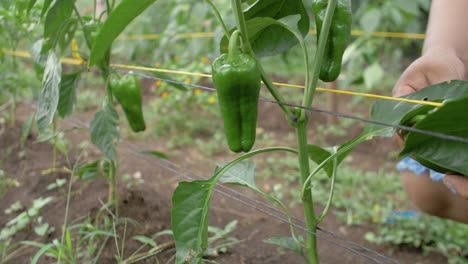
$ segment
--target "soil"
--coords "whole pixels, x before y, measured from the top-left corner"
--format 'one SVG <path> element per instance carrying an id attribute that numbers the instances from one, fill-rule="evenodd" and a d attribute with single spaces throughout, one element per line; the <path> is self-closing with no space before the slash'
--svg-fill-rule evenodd
<path id="1" fill-rule="evenodd" d="M 130 238 L 136 235 L 150 235 L 170 228 L 170 213 L 171 195 L 180 180 L 186 180 L 185 176 L 206 178 L 211 174 L 213 166 L 196 149 L 188 147 L 171 152 L 169 162 L 136 153 L 133 148 L 165 150 L 164 141 L 149 141 L 136 140 L 120 144 L 119 157 L 121 164 L 118 172 L 133 174 L 137 170 L 141 173 L 144 184 L 127 188 L 124 183 L 119 185 L 120 200 L 119 209 L 121 217 L 134 220 L 138 225 L 128 224 L 126 232 L 125 256 L 134 251 L 141 245 Z M 0 135 L 0 164 L 6 175 L 18 181 L 21 186 L 9 188 L 1 199 L 0 210 L 0 226 L 4 226 L 13 216 L 2 213 L 13 203 L 19 200 L 24 206 L 29 206 L 35 198 L 53 196 L 54 200 L 40 211 L 46 222 L 55 227 L 55 231 L 40 241 L 49 242 L 54 238 L 60 237 L 65 211 L 66 199 L 66 188 L 48 191 L 46 187 L 58 178 L 69 178 L 69 174 L 61 173 L 42 174 L 44 170 L 51 168 L 52 160 L 52 148 L 50 144 L 37 142 L 36 135 L 30 136 L 23 146 L 20 146 L 21 124 L 28 116 L 31 110 L 27 105 L 19 106 L 17 115 L 18 121 L 16 126 L 5 130 Z M 240 240 L 240 244 L 230 247 L 226 253 L 209 259 L 218 263 L 274 264 L 287 263 L 303 263 L 302 259 L 286 251 L 280 251 L 274 246 L 261 242 L 272 236 L 288 236 L 289 227 L 268 215 L 246 206 L 229 197 L 215 193 L 212 200 L 210 215 L 210 225 L 222 227 L 233 220 L 239 220 L 238 226 L 232 235 Z M 371 224 L 359 226 L 347 226 L 336 219 L 332 213 L 321 223 L 321 228 L 332 231 L 345 240 L 360 244 L 382 254 L 387 255 L 400 263 L 416 263 L 425 264 L 446 263 L 446 258 L 437 254 L 423 256 L 420 250 L 372 244 L 363 239 L 365 233 L 374 229 Z M 107 183 L 101 179 L 92 182 L 80 181 L 73 181 L 69 218 L 73 222 L 78 222 L 88 216 L 93 216 L 107 199 Z M 319 232 L 318 247 L 321 263 L 393 263 L 368 252 L 377 262 L 359 255 L 335 244 L 346 244 L 342 241 Z M 380 140 L 367 143 L 359 147 L 353 156 L 353 161 L 362 168 L 375 169 L 387 159 L 388 155 L 379 155 L 375 153 L 388 153 L 395 150 L 391 141 Z M 286 122 L 282 122 L 276 106 L 265 102 L 261 107 L 259 115 L 260 126 L 266 130 L 275 132 L 272 136 L 279 140 L 291 131 Z M 69 162 L 59 154 L 57 169 L 76 161 L 79 153 L 78 144 L 85 140 L 89 141 L 87 130 L 69 130 L 66 135 L 72 145 Z M 115 245 L 111 240 L 104 250 L 99 263 L 116 263 L 114 256 L 116 252 Z M 9 263 L 29 263 L 37 248 L 28 247 Z M 155 262 L 155 257 L 138 263 L 167 263 L 173 254 L 174 250 L 167 250 L 157 256 L 160 262 Z M 31 240 L 38 240 L 31 229 L 27 229 L 15 235 L 14 241 Z M 79 120 L 89 123 L 90 115 L 80 115 L 59 123 L 62 129 L 74 126 L 69 121 L 75 122 Z M 347 137 L 327 139 L 333 144 L 358 134 L 360 127 L 350 129 Z M 90 150 L 85 159 L 91 160 L 100 154 L 95 150 Z M 263 200 L 251 192 L 236 188 L 234 189 L 256 199 Z M 293 208 L 294 215 L 299 218 L 303 217 L 301 207 Z M 312 118 L 324 123 L 327 119 L 315 113 Z M 217 154 L 218 161 L 230 157 L 226 154 Z M 42 258 L 40 263 L 51 263 L 52 259 Z M 347 243 L 347 246 L 362 252 L 363 250 Z M 124 228 L 120 224 L 119 233 Z"/>

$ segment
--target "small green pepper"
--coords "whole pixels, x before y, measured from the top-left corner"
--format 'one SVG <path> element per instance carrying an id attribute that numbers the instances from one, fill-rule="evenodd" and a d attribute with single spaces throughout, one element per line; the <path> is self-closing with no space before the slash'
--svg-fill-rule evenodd
<path id="1" fill-rule="evenodd" d="M 253 146 L 255 141 L 258 103 L 261 84 L 261 75 L 255 59 L 248 54 L 241 53 L 237 45 L 239 37 L 239 31 L 235 31 L 230 38 L 228 54 L 223 54 L 213 62 L 212 69 L 212 76 L 215 87 L 217 91 L 219 105 L 223 119 L 224 128 L 229 148 L 234 152 L 248 152 Z"/>
<path id="2" fill-rule="evenodd" d="M 336 80 L 340 74 L 343 55 L 351 35 L 351 25 L 352 21 L 351 8 L 351 0 L 338 0 L 333 16 L 329 34 L 325 50 L 319 77 L 322 81 L 329 82 Z M 328 4 L 328 0 L 313 0 L 312 7 L 315 19 L 317 30 L 317 41 L 318 41 L 324 20 Z"/>
<path id="3" fill-rule="evenodd" d="M 136 132 L 144 131 L 146 128 L 145 122 L 142 109 L 142 99 L 141 86 L 139 81 L 137 77 L 131 74 L 127 74 L 122 77 L 117 79 L 111 78 L 111 86 L 113 94 L 116 99 L 120 104 L 124 112 L 130 126 L 133 131 Z"/>

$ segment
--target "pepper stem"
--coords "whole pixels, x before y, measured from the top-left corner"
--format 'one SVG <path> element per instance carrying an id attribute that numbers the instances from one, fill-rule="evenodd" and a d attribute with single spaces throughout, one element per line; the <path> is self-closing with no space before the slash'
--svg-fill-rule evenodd
<path id="1" fill-rule="evenodd" d="M 239 53 L 238 42 L 240 34 L 240 32 L 239 30 L 235 30 L 232 34 L 229 40 L 228 57 L 228 61 L 231 62 L 235 60 L 238 57 Z"/>

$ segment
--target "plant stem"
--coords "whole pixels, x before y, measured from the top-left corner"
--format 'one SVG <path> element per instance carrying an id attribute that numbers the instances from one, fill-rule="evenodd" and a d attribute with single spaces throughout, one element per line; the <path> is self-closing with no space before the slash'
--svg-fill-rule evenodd
<path id="1" fill-rule="evenodd" d="M 325 48 L 327 44 L 328 37 L 332 21 L 335 8 L 337 4 L 337 0 L 329 0 L 325 16 L 320 35 L 316 37 L 319 38 L 317 50 L 315 55 L 314 62 L 312 68 L 312 74 L 310 79 L 310 83 L 306 84 L 305 97 L 304 95 L 302 106 L 307 108 L 311 107 L 315 92 L 323 59 L 324 55 Z M 304 120 L 308 117 L 306 110 L 302 110 L 301 113 L 300 120 Z"/>
<path id="2" fill-rule="evenodd" d="M 228 61 L 232 63 L 239 55 L 238 43 L 239 37 L 240 32 L 237 30 L 235 30 L 232 35 L 229 41 L 228 60 Z"/>
<path id="3" fill-rule="evenodd" d="M 213 11 L 216 18 L 221 25 L 225 35 L 229 41 L 230 36 L 229 31 L 221 16 L 219 11 L 211 0 L 205 0 L 210 6 L 212 10 Z"/>
<path id="4" fill-rule="evenodd" d="M 257 64 L 261 74 L 262 80 L 265 85 L 273 97 L 279 104 L 278 104 L 285 114 L 286 114 L 288 123 L 293 124 L 295 121 L 295 117 L 293 113 L 290 109 L 289 107 L 282 103 L 286 101 L 276 88 L 266 73 L 261 65 L 257 59 Z"/>
<path id="5" fill-rule="evenodd" d="M 86 42 L 86 44 L 89 50 L 91 50 L 92 44 L 90 37 L 90 35 L 81 16 L 77 7 L 75 3 L 74 6 L 73 6 L 75 14 L 77 15 L 78 21 L 82 28 L 84 33 L 84 37 Z"/>
<path id="6" fill-rule="evenodd" d="M 115 215 L 116 219 L 118 219 L 119 213 L 118 206 L 119 204 L 117 192 L 116 169 L 116 162 L 115 162 L 111 160 L 109 165 L 110 166 L 109 171 L 109 194 L 108 203 L 114 205 L 115 209 Z"/>
<path id="7" fill-rule="evenodd" d="M 315 234 L 317 225 L 317 220 L 315 214 L 312 195 L 312 192 L 308 192 L 302 197 L 302 201 L 304 209 L 307 227 L 308 229 L 306 247 L 308 259 L 310 264 L 318 264 L 318 256 L 317 251 L 316 238 Z M 310 172 L 309 160 L 307 144 L 307 121 L 303 121 L 298 123 L 296 129 L 298 143 L 299 157 L 299 163 L 301 178 L 301 183 L 304 184 Z"/>
<path id="8" fill-rule="evenodd" d="M 16 122 L 16 118 L 17 98 L 17 90 L 15 87 L 12 94 L 13 96 L 12 104 L 10 110 L 10 128 L 12 128 L 15 126 Z M 18 72 L 18 66 L 17 62 L 16 57 L 13 57 L 12 60 L 12 64 L 13 72 Z M 16 51 L 16 44 L 14 43 L 12 43 L 12 50 L 15 51 Z"/>
<path id="9" fill-rule="evenodd" d="M 329 197 L 325 207 L 323 211 L 317 218 L 317 224 L 318 224 L 325 218 L 328 213 L 331 206 L 332 201 L 334 193 L 336 176 L 337 172 L 337 161 L 336 157 L 333 161 L 333 172 L 331 180 L 331 184 L 330 188 Z"/>
<path id="10" fill-rule="evenodd" d="M 57 160 L 57 139 L 58 135 L 57 132 L 58 124 L 58 120 L 57 116 L 55 116 L 53 122 L 53 143 L 52 164 L 52 168 L 56 168 Z"/>
<path id="11" fill-rule="evenodd" d="M 260 61 L 256 57 L 254 52 L 250 44 L 248 32 L 243 13 L 241 6 L 241 0 L 232 0 L 232 6 L 234 10 L 238 30 L 240 30 L 242 38 L 243 48 L 243 52 L 249 51 L 252 56 L 256 61 L 259 69 L 261 73 L 262 80 L 273 97 L 279 104 L 281 108 L 287 116 L 288 123 L 292 123 L 293 119 L 295 119 L 295 116 L 287 106 L 283 104 L 285 101 L 272 82 L 261 65 Z"/>

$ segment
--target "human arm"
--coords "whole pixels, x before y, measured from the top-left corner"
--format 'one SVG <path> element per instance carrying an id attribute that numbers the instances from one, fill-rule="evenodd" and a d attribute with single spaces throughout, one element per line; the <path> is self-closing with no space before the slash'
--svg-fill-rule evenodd
<path id="1" fill-rule="evenodd" d="M 434 84 L 455 79 L 468 80 L 468 31 L 464 30 L 468 23 L 468 16 L 464 13 L 468 8 L 468 0 L 453 0 L 449 2 L 441 0 L 433 0 L 426 36 L 421 57 L 411 64 L 404 72 L 395 86 L 393 92 L 393 96 L 402 96 L 419 90 Z M 462 222 L 468 223 L 468 199 L 468 181 L 468 177 L 453 175 L 446 175 L 443 181 L 447 188 L 440 183 L 432 182 L 429 177 L 418 176 L 410 171 L 404 171 L 402 177 L 404 186 L 414 203 L 423 211 L 435 215 L 456 220 Z M 452 191 L 457 191 L 455 196 Z"/>

